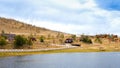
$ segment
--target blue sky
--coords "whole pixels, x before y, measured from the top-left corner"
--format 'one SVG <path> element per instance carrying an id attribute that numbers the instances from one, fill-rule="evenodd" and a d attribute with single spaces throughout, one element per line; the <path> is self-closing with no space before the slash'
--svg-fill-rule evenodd
<path id="1" fill-rule="evenodd" d="M 115 34 L 120 35 L 120 27 L 119 29 L 120 23 L 120 3 L 119 5 L 120 1 L 118 0 L 0 0 L 0 16 L 2 17 L 11 18 L 22 21 L 28 23 L 38 26 L 43 27 L 54 30 L 70 33 L 77 34 L 92 34 L 90 35 L 97 34 L 106 34 L 104 33 Z"/>

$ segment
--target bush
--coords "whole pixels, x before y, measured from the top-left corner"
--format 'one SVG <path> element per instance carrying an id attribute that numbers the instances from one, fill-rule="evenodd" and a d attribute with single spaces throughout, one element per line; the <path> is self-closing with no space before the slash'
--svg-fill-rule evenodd
<path id="1" fill-rule="evenodd" d="M 3 46 L 7 44 L 7 42 L 4 37 L 1 37 L 0 40 L 0 46 Z"/>
<path id="2" fill-rule="evenodd" d="M 20 47 L 26 44 L 27 40 L 27 39 L 22 36 L 19 35 L 15 37 L 15 39 L 14 43 L 15 47 Z"/>
<path id="3" fill-rule="evenodd" d="M 97 43 L 103 44 L 102 43 L 102 42 L 100 38 L 96 38 L 95 41 Z"/>
<path id="4" fill-rule="evenodd" d="M 80 41 L 84 42 L 85 43 L 92 44 L 92 40 L 87 36 L 81 36 Z"/>
<path id="5" fill-rule="evenodd" d="M 39 42 L 44 42 L 44 36 L 41 36 L 39 40 L 41 41 Z"/>
<path id="6" fill-rule="evenodd" d="M 64 38 L 64 34 L 61 34 L 61 36 L 60 36 L 63 40 Z"/>
<path id="7" fill-rule="evenodd" d="M 26 44 L 29 45 L 33 45 L 33 43 L 31 39 L 28 39 Z"/>
<path id="8" fill-rule="evenodd" d="M 73 40 L 76 40 L 76 35 L 73 35 L 71 36 Z"/>
<path id="9" fill-rule="evenodd" d="M 1 35 L 6 41 L 7 37 L 8 36 L 3 35 Z"/>
<path id="10" fill-rule="evenodd" d="M 1 32 L 1 36 L 5 38 L 3 39 L 7 39 L 7 36 L 3 35 L 5 34 L 5 31 L 3 29 Z"/>

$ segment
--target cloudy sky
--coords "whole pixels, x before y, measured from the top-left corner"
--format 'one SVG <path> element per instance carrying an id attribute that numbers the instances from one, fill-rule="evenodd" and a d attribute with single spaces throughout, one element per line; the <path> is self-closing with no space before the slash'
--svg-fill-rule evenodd
<path id="1" fill-rule="evenodd" d="M 54 30 L 70 33 L 77 34 L 106 34 L 104 33 L 116 34 L 120 35 L 120 0 L 0 0 L 0 16 L 2 17 L 11 18 L 22 21 L 28 23 L 38 26 L 48 28 Z"/>

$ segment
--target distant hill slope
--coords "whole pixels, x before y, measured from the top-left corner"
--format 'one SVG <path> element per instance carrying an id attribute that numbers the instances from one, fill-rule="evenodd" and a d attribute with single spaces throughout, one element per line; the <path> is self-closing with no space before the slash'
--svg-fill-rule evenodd
<path id="1" fill-rule="evenodd" d="M 51 34 L 56 35 L 58 33 L 67 34 L 65 33 L 59 32 L 50 30 L 45 28 L 37 27 L 33 25 L 27 24 L 23 22 L 17 21 L 13 19 L 9 19 L 0 17 L 0 33 L 3 29 L 6 33 L 10 33 L 21 34 L 39 34 L 46 35 Z"/>

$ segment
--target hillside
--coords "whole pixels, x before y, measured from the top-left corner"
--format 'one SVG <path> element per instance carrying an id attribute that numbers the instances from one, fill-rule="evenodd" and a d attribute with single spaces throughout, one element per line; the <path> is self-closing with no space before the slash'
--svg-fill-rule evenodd
<path id="1" fill-rule="evenodd" d="M 25 22 L 16 21 L 18 20 L 4 18 L 0 17 L 0 32 L 3 30 L 7 33 L 21 34 L 24 35 L 22 34 L 26 35 L 32 34 L 43 35 L 47 35 L 52 34 L 50 35 L 55 35 L 59 33 L 61 33 L 65 35 L 67 34 L 61 32 L 50 30 L 45 28 L 37 27 L 33 25 L 24 23 Z"/>

